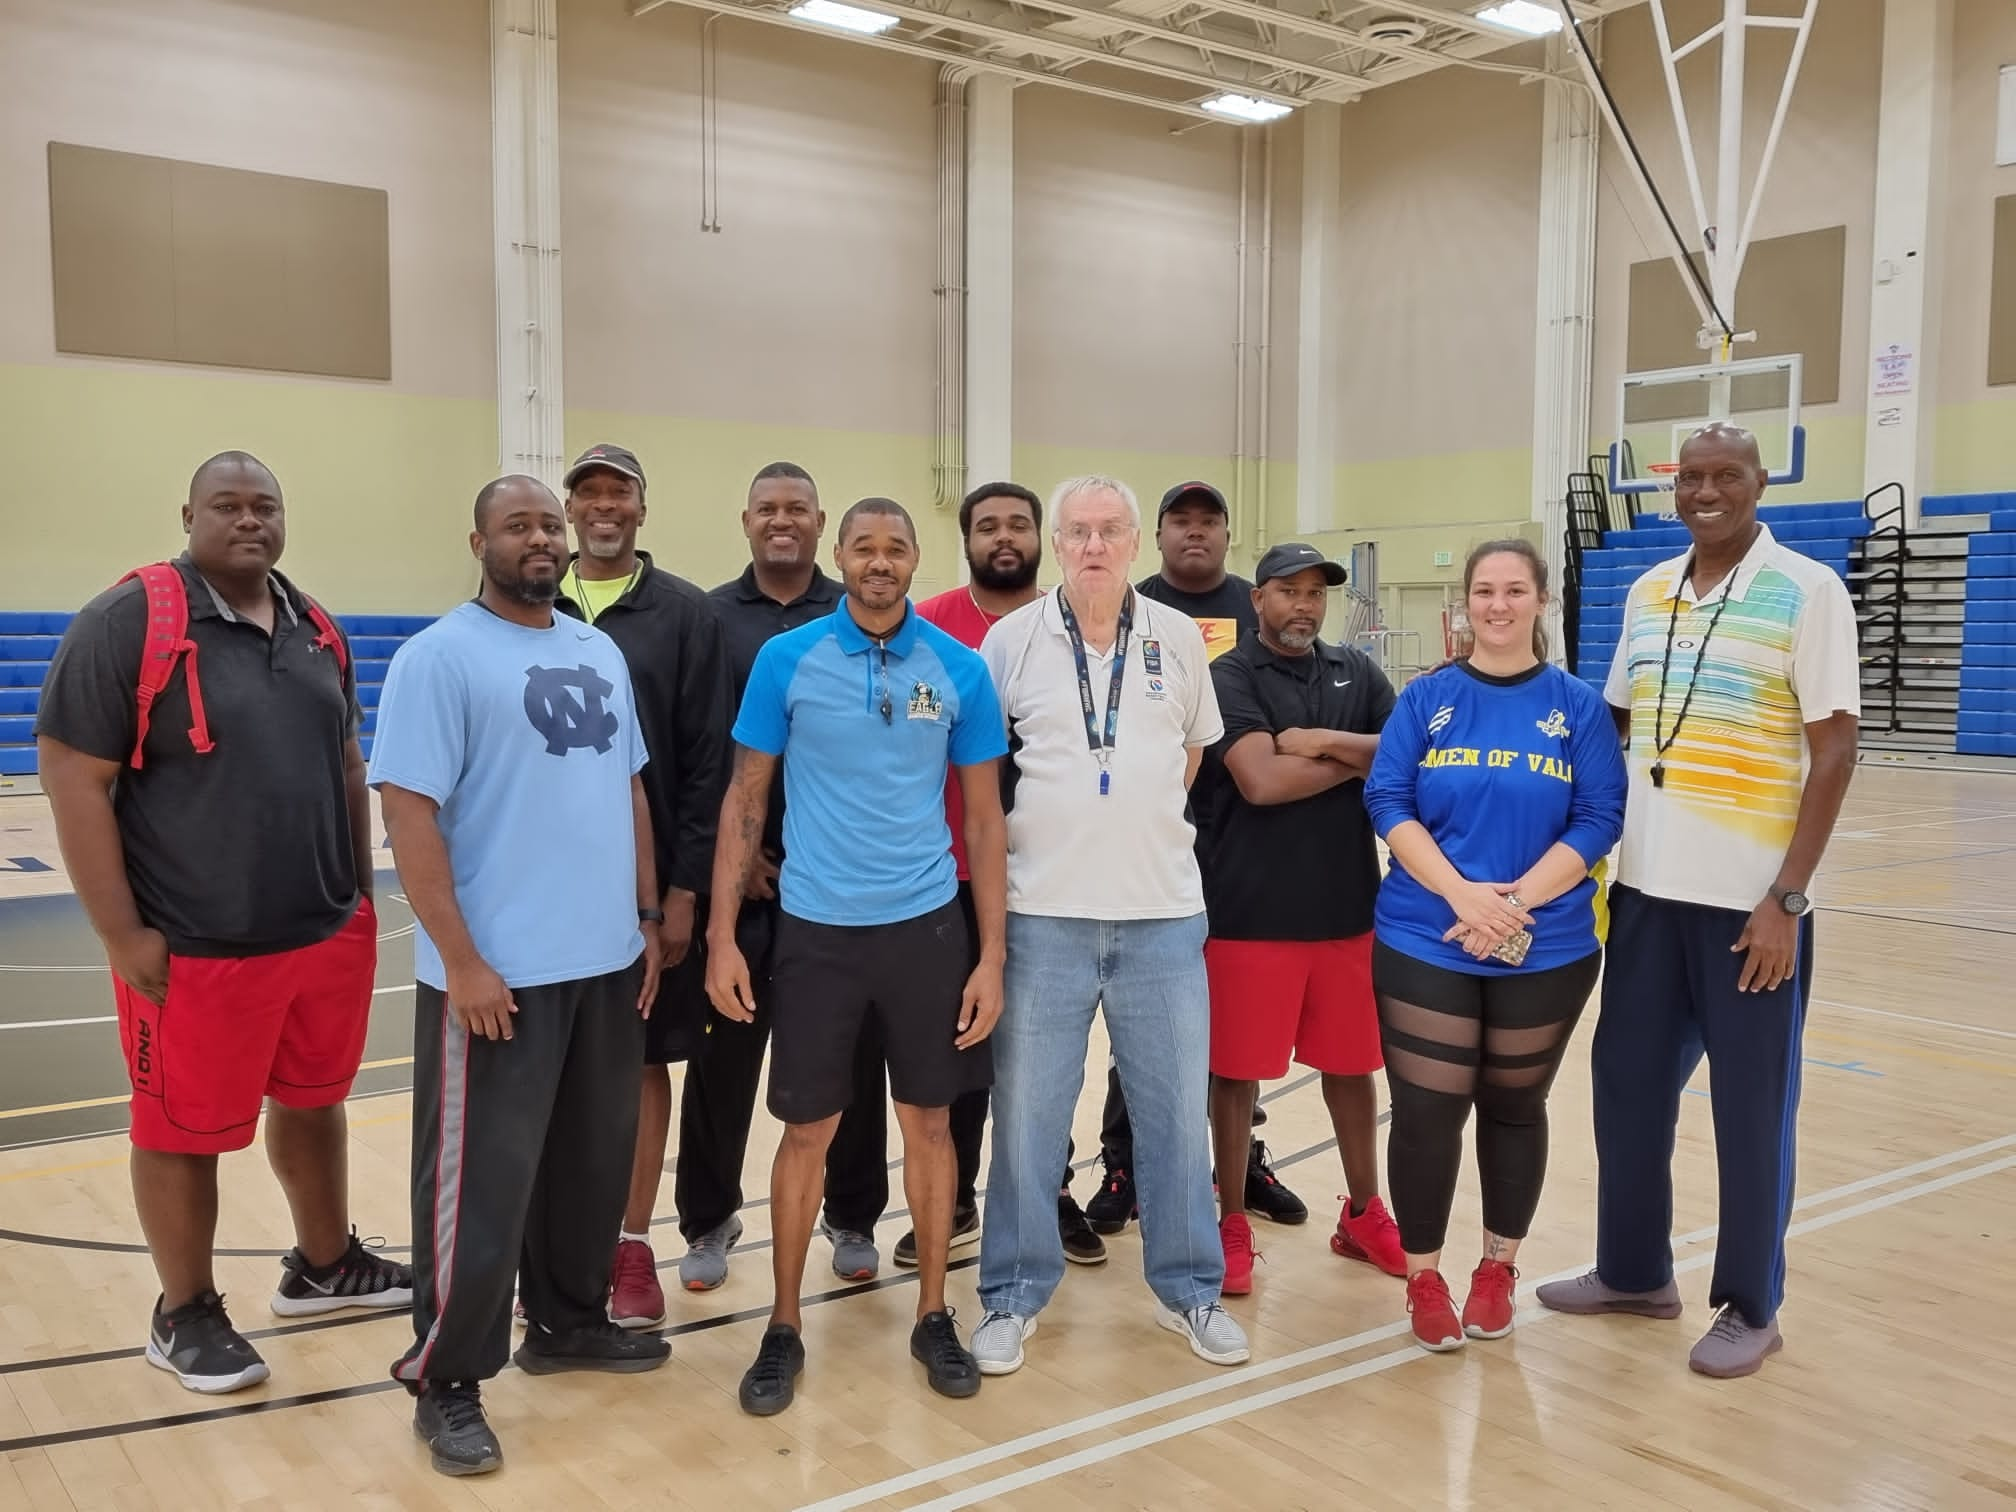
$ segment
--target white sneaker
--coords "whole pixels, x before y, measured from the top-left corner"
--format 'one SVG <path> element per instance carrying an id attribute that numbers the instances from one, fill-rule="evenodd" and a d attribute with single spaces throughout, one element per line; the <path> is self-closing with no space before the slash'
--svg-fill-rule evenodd
<path id="1" fill-rule="evenodd" d="M 982 1375 L 1005 1375 L 1018 1370 L 1024 1362 L 1023 1342 L 1037 1330 L 1037 1318 L 1023 1318 L 1005 1311 L 988 1311 L 971 1337 L 971 1351 Z"/>
<path id="2" fill-rule="evenodd" d="M 1196 1355 L 1207 1362 L 1218 1365 L 1234 1365 L 1246 1362 L 1251 1357 L 1248 1342 L 1243 1330 L 1234 1318 L 1215 1302 L 1182 1312 L 1165 1307 L 1157 1307 L 1157 1320 L 1163 1327 L 1183 1335 Z"/>

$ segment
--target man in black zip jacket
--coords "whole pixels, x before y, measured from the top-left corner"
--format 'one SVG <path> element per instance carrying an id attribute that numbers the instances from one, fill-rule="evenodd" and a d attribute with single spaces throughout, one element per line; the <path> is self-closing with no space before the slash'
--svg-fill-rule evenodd
<path id="1" fill-rule="evenodd" d="M 644 472 L 634 453 L 616 445 L 595 445 L 581 455 L 565 477 L 565 511 L 578 548 L 563 577 L 557 608 L 591 622 L 615 640 L 628 662 L 649 761 L 641 775 L 651 817 L 657 872 L 663 895 L 657 926 L 665 948 L 665 978 L 647 1029 L 640 1114 L 630 1193 L 611 1275 L 610 1316 L 623 1327 L 643 1330 L 663 1323 L 666 1308 L 648 1235 L 667 1149 L 672 1106 L 669 1063 L 687 1059 L 698 1045 L 709 1015 L 700 954 L 694 950 L 696 906 L 709 881 L 732 719 L 729 672 L 718 619 L 704 591 L 655 565 L 635 544 L 646 513 Z"/>

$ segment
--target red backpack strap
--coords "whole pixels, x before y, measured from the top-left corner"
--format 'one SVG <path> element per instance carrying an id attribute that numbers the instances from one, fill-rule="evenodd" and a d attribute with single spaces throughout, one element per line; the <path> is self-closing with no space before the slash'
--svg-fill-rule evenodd
<path id="1" fill-rule="evenodd" d="M 159 562 L 130 571 L 119 583 L 139 579 L 146 599 L 146 633 L 137 682 L 137 735 L 129 764 L 135 771 L 143 768 L 143 748 L 150 729 L 152 706 L 171 680 L 177 661 L 187 657 L 186 675 L 192 723 L 188 734 L 197 754 L 208 754 L 215 746 L 209 736 L 198 677 L 196 645 L 188 634 L 188 611 L 186 590 L 181 574 L 173 563 Z"/>
<path id="2" fill-rule="evenodd" d="M 302 596 L 309 618 L 319 632 L 313 644 L 317 647 L 331 650 L 334 654 L 339 674 L 339 680 L 346 674 L 348 667 L 347 644 L 333 621 L 316 601 L 304 594 Z"/>

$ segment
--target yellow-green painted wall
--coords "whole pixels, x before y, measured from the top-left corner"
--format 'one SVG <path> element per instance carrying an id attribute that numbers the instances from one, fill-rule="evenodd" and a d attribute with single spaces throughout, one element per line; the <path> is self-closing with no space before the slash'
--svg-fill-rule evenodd
<path id="1" fill-rule="evenodd" d="M 1933 417 L 1933 493 L 1956 493 L 2016 490 L 2016 387 L 2002 391 L 2007 396 L 1968 404 L 1938 406 Z"/>
<path id="2" fill-rule="evenodd" d="M 0 364 L 0 455 L 6 458 L 6 486 L 0 497 L 7 561 L 3 603 L 16 609 L 73 610 L 134 566 L 183 549 L 179 512 L 195 465 L 218 451 L 239 447 L 262 457 L 279 477 L 288 505 L 288 546 L 282 569 L 340 612 L 437 612 L 469 592 L 468 511 L 476 491 L 495 469 L 495 401 L 394 394 L 373 386 L 303 382 L 121 366 Z"/>

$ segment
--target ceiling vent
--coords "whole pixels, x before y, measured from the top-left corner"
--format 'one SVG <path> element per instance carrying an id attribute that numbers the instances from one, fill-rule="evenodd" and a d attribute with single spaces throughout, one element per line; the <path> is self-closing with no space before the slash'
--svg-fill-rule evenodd
<path id="1" fill-rule="evenodd" d="M 1362 33 L 1369 41 L 1408 45 L 1416 45 L 1425 40 L 1429 29 L 1419 21 L 1401 17 L 1387 17 L 1373 20 L 1361 28 Z"/>

